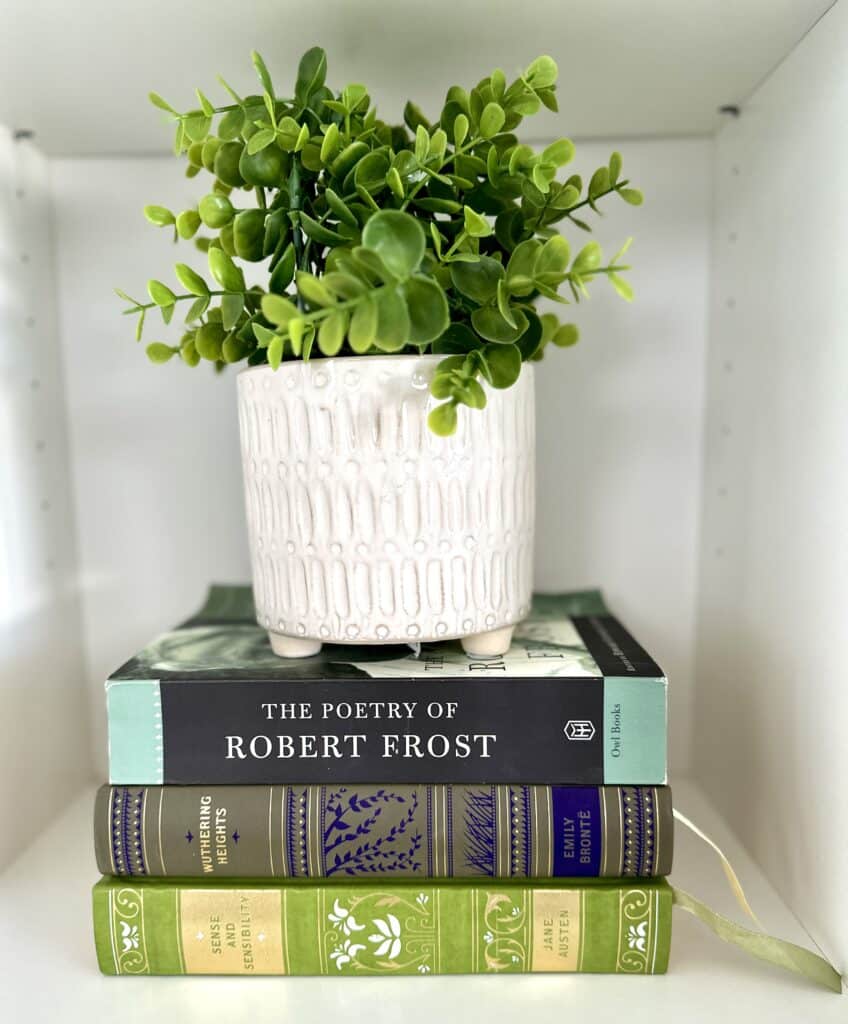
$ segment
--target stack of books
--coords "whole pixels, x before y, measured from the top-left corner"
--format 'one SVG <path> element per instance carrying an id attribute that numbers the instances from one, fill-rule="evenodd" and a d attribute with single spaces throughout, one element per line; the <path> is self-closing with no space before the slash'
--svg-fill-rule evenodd
<path id="1" fill-rule="evenodd" d="M 202 611 L 143 650 L 107 680 L 110 782 L 97 793 L 94 824 L 96 857 L 104 878 L 94 886 L 95 941 L 100 969 L 107 974 L 248 974 L 333 975 L 546 972 L 660 973 L 668 966 L 671 923 L 672 806 L 666 775 L 667 682 L 658 665 L 607 610 L 598 592 L 538 597 L 504 658 L 470 659 L 456 641 L 411 647 L 325 647 L 319 656 L 301 661 L 280 661 L 255 622 L 250 589 L 213 586 Z"/>

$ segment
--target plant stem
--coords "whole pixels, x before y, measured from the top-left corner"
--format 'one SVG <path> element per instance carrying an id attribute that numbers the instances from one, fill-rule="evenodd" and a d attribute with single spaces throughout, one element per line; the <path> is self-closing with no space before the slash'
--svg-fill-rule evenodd
<path id="1" fill-rule="evenodd" d="M 443 169 L 457 157 L 465 154 L 475 145 L 482 140 L 478 138 L 471 141 L 464 146 L 455 148 L 452 153 L 446 155 L 439 165 L 438 171 L 433 172 L 431 168 L 421 168 L 430 174 L 435 173 L 441 173 Z M 411 191 L 404 200 L 400 207 L 400 210 L 405 210 L 414 197 L 425 185 L 429 183 L 430 177 L 424 177 Z"/>
<path id="2" fill-rule="evenodd" d="M 588 197 L 565 210 L 564 215 L 569 217 L 575 211 L 608 195 L 613 192 L 617 192 L 620 188 L 627 187 L 628 181 L 617 182 L 617 183 L 606 190 L 588 199 Z"/>

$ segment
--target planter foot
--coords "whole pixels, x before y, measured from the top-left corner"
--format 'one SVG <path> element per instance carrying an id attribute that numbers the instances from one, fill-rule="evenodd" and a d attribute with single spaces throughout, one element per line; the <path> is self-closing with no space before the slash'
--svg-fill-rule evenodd
<path id="1" fill-rule="evenodd" d="M 506 653 L 510 646 L 515 626 L 510 625 L 488 631 L 474 634 L 461 638 L 461 644 L 466 655 L 473 657 L 490 658 L 502 656 Z"/>
<path id="2" fill-rule="evenodd" d="M 311 657 L 316 655 L 322 650 L 322 641 L 308 638 L 294 637 L 269 631 L 269 638 L 273 652 L 281 658 L 295 659 Z"/>

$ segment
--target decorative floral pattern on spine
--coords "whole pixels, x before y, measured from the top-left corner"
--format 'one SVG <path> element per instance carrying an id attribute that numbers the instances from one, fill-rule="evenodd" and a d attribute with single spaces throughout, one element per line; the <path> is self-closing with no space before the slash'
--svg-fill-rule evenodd
<path id="1" fill-rule="evenodd" d="M 661 879 L 637 885 L 599 881 L 582 885 L 468 882 L 443 885 L 405 882 L 345 885 L 331 882 L 264 884 L 242 882 L 235 888 L 217 880 L 193 888 L 188 882 L 140 881 L 130 888 L 116 879 L 103 879 L 94 889 L 95 938 L 100 968 L 106 974 L 170 974 L 415 975 L 468 973 L 579 972 L 660 973 L 666 970 L 670 938 L 671 888 Z"/>
<path id="2" fill-rule="evenodd" d="M 441 878 L 650 877 L 666 875 L 671 870 L 673 838 L 671 791 L 666 787 L 591 787 L 424 785 L 342 786 L 104 787 L 98 793 L 95 811 L 95 841 L 99 870 L 110 875 L 269 878 Z"/>

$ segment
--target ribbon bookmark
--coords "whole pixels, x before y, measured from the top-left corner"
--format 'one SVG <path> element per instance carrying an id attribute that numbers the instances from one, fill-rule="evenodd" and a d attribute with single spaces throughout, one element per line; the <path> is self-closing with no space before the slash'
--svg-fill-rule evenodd
<path id="1" fill-rule="evenodd" d="M 754 922 L 760 930 L 755 931 L 742 926 L 714 911 L 701 901 L 684 891 L 672 885 L 673 903 L 696 917 L 722 940 L 738 946 L 751 955 L 786 970 L 802 975 L 815 983 L 837 993 L 842 993 L 842 976 L 827 959 L 802 947 L 767 934 L 750 906 L 735 871 L 726 856 L 714 841 L 678 810 L 673 810 L 674 818 L 689 829 L 717 853 L 732 891 L 740 907 Z"/>

